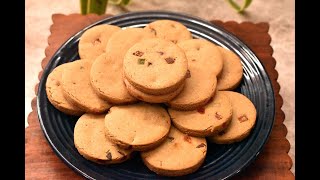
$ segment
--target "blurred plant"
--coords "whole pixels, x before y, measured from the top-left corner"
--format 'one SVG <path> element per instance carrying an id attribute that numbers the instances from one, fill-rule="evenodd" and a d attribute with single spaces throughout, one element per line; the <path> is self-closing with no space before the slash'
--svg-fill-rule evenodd
<path id="1" fill-rule="evenodd" d="M 241 13 L 247 8 L 248 8 L 252 1 L 253 0 L 243 0 L 243 2 L 242 6 L 239 6 L 238 3 L 237 3 L 232 0 L 227 0 L 232 7 L 239 13 Z"/>
<path id="2" fill-rule="evenodd" d="M 121 6 L 125 6 L 129 4 L 130 2 L 130 0 L 94 0 L 80 0 L 80 4 L 81 14 L 85 14 L 94 13 L 99 15 L 104 14 L 105 14 L 108 3 Z"/>
<path id="3" fill-rule="evenodd" d="M 122 7 L 123 7 L 129 4 L 131 0 L 80 0 L 80 2 L 81 14 L 85 14 L 94 13 L 99 15 L 104 14 L 105 14 L 108 3 Z M 233 0 L 226 0 L 231 6 L 233 8 L 239 13 L 241 13 L 247 8 L 248 8 L 252 1 L 253 0 L 243 0 L 242 6 L 241 6 L 236 2 Z"/>

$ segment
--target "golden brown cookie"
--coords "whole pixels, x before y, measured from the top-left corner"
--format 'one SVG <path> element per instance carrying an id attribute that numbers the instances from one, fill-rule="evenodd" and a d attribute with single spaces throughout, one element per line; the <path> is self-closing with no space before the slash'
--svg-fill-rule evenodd
<path id="1" fill-rule="evenodd" d="M 123 65 L 124 74 L 126 79 L 136 88 L 140 91 L 150 94 L 159 95 L 163 94 L 167 94 L 176 90 L 184 83 L 186 76 L 188 65 L 187 59 L 183 50 L 173 43 L 169 41 L 157 38 L 153 38 L 151 39 L 147 39 L 137 43 L 128 50 L 124 58 Z"/>
<path id="2" fill-rule="evenodd" d="M 145 103 L 140 103 L 136 104 L 122 106 L 113 106 L 109 111 L 105 118 L 105 125 L 106 133 L 111 140 L 115 143 L 124 148 L 131 148 L 131 146 L 133 150 L 141 151 L 148 150 L 157 146 L 165 140 L 165 138 L 169 132 L 171 124 L 170 118 L 166 110 L 158 105 L 154 105 Z"/>
<path id="3" fill-rule="evenodd" d="M 145 93 L 140 91 L 133 86 L 124 78 L 124 81 L 127 89 L 130 94 L 136 98 L 142 101 L 148 102 L 151 103 L 162 103 L 170 101 L 172 99 L 178 95 L 183 90 L 184 86 L 184 84 L 175 91 L 169 93 L 164 95 L 154 95 Z"/>
<path id="4" fill-rule="evenodd" d="M 117 64 L 116 62 L 111 60 L 110 56 L 109 56 L 105 53 L 104 53 L 100 55 L 92 65 L 90 72 L 90 78 L 91 84 L 93 88 L 99 97 L 110 102 L 114 104 L 122 104 L 133 103 L 137 101 L 134 97 L 130 95 L 123 84 L 124 82 L 118 78 L 116 78 L 116 75 L 120 73 L 116 70 L 111 70 L 114 68 L 118 69 L 118 66 L 113 64 Z"/>
<path id="5" fill-rule="evenodd" d="M 149 151 L 141 152 L 141 156 L 144 163 L 150 170 L 160 175 L 169 176 L 180 176 L 184 175 L 189 174 L 196 171 L 200 167 L 204 160 L 206 155 L 207 149 L 207 144 L 205 138 L 201 138 L 189 136 L 181 132 L 172 126 L 169 134 L 165 142 L 156 148 Z"/>
<path id="6" fill-rule="evenodd" d="M 188 40 L 182 41 L 177 44 L 185 53 L 187 57 L 188 61 L 189 68 L 193 68 L 190 70 L 200 70 L 207 71 L 207 74 L 212 75 L 212 73 L 216 75 L 217 76 L 219 75 L 223 67 L 223 58 L 222 54 L 219 49 L 219 46 L 217 46 L 211 42 L 207 40 L 203 39 L 192 39 Z"/>
<path id="7" fill-rule="evenodd" d="M 226 128 L 229 124 L 231 120 L 232 116 L 232 106 L 230 101 L 228 97 L 222 93 L 218 91 L 215 95 L 213 99 L 206 106 L 202 107 L 197 110 L 189 111 L 179 111 L 169 108 L 168 111 L 174 125 L 181 131 L 192 136 L 201 137 L 205 137 L 214 135 L 220 132 Z"/>
<path id="8" fill-rule="evenodd" d="M 61 83 L 62 73 L 64 69 L 64 67 L 68 64 L 62 64 L 55 68 L 48 76 L 46 83 L 46 90 L 47 96 L 51 104 L 56 108 L 66 114 L 79 116 L 83 114 L 84 112 L 78 107 L 74 104 L 69 101 L 64 95 Z"/>
<path id="9" fill-rule="evenodd" d="M 143 29 L 145 29 L 150 32 L 155 34 L 156 37 L 168 40 L 173 42 L 174 43 L 189 39 L 192 39 L 192 35 L 188 29 L 181 23 L 176 21 L 170 20 L 157 20 L 155 21 L 150 23 Z"/>
<path id="10" fill-rule="evenodd" d="M 185 83 L 185 87 L 183 91 L 175 98 L 168 103 L 170 107 L 179 110 L 193 110 L 205 105 L 214 94 L 217 84 L 217 80 L 216 76 L 220 73 L 223 63 L 221 54 L 217 46 L 210 42 L 206 40 L 200 39 L 190 39 L 192 40 L 181 41 L 177 45 L 183 49 L 187 57 L 188 61 L 188 75 Z"/>
<path id="11" fill-rule="evenodd" d="M 141 40 L 148 38 L 154 37 L 154 35 L 140 28 L 129 28 L 115 32 L 112 36 L 111 36 L 107 44 L 106 49 L 106 55 L 108 56 L 103 55 L 97 59 L 94 63 L 92 67 L 90 76 L 92 85 L 95 87 L 97 93 L 102 97 L 106 99 L 115 104 L 124 104 L 133 103 L 137 101 L 137 99 L 131 96 L 128 92 L 126 88 L 122 78 L 123 66 L 123 58 L 128 49 L 133 45 Z"/>
<path id="12" fill-rule="evenodd" d="M 232 104 L 233 110 L 231 123 L 229 125 L 225 130 L 220 133 L 208 138 L 212 141 L 219 144 L 227 144 L 240 141 L 247 137 L 250 133 L 251 130 L 254 126 L 256 121 L 256 117 L 257 113 L 254 104 L 245 96 L 239 93 L 230 91 L 222 91 L 219 93 L 221 93 L 227 96 Z"/>
<path id="13" fill-rule="evenodd" d="M 83 114 L 78 120 L 75 126 L 74 131 L 74 142 L 75 146 L 80 154 L 85 158 L 91 161 L 101 164 L 111 164 L 120 163 L 126 160 L 130 157 L 131 150 L 125 150 L 119 147 L 108 139 L 105 134 L 104 123 L 105 114 L 98 115 L 92 114 Z"/>
<path id="14" fill-rule="evenodd" d="M 104 25 L 99 25 L 92 27 L 84 32 L 81 36 L 79 42 L 79 55 L 81 59 L 88 59 L 94 61 L 96 57 L 105 52 L 105 49 L 110 37 L 113 33 L 118 31 L 121 30 L 119 27 L 111 25 L 103 24 Z"/>
<path id="15" fill-rule="evenodd" d="M 67 64 L 69 65 L 64 68 L 62 76 L 62 86 L 66 97 L 79 107 L 87 112 L 92 113 L 101 113 L 106 111 L 112 106 L 108 102 L 101 99 L 95 92 L 92 87 L 90 83 L 90 79 L 89 74 L 90 76 L 91 61 L 87 60 L 78 60 Z"/>
<path id="16" fill-rule="evenodd" d="M 219 90 L 230 90 L 234 89 L 238 86 L 242 79 L 243 74 L 243 70 L 240 58 L 233 52 L 229 50 L 222 47 L 219 47 L 220 52 L 222 53 L 223 61 L 223 68 L 221 73 L 218 77 L 218 81 L 217 88 Z"/>
<path id="17" fill-rule="evenodd" d="M 128 50 L 135 44 L 141 41 L 142 40 L 155 37 L 153 33 L 151 33 L 141 28 L 126 28 L 113 34 L 110 38 L 108 43 L 107 44 L 106 49 L 106 53 L 110 56 L 112 60 L 116 62 L 120 62 L 119 66 L 122 66 L 122 62 L 125 55 Z"/>

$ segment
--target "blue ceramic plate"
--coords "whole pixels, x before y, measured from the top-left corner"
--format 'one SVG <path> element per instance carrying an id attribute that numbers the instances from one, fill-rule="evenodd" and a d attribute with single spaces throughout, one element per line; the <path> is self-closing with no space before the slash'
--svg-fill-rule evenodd
<path id="1" fill-rule="evenodd" d="M 198 18 L 186 15 L 162 11 L 146 11 L 123 14 L 104 19 L 85 28 L 73 36 L 66 42 L 61 47 L 54 55 L 43 72 L 39 87 L 37 101 L 38 114 L 41 127 L 49 143 L 57 155 L 71 168 L 85 177 L 91 179 L 166 179 L 166 177 L 162 177 L 157 175 L 148 169 L 143 163 L 138 153 L 130 160 L 121 164 L 106 166 L 95 164 L 83 158 L 77 151 L 74 145 L 73 138 L 73 130 L 78 117 L 69 116 L 62 113 L 53 107 L 48 100 L 45 89 L 45 85 L 48 74 L 57 66 L 64 63 L 78 59 L 78 45 L 79 39 L 84 31 L 96 25 L 103 24 L 110 24 L 122 27 L 142 27 L 151 22 L 160 19 L 169 19 L 181 22 L 190 30 L 194 37 L 206 39 L 216 44 L 234 51 L 241 59 L 244 70 L 243 79 L 237 90 L 236 90 L 251 99 L 257 109 L 257 119 L 256 124 L 250 135 L 243 141 L 229 145 L 218 145 L 208 142 L 208 149 L 206 158 L 203 164 L 196 172 L 180 178 L 185 179 L 192 179 L 196 178 L 203 179 L 209 178 L 218 179 L 225 179 L 235 175 L 241 171 L 253 161 L 262 149 L 271 131 L 273 125 L 275 114 L 275 106 L 273 89 L 269 78 L 262 64 L 252 51 L 242 42 L 237 38 L 219 27 Z"/>

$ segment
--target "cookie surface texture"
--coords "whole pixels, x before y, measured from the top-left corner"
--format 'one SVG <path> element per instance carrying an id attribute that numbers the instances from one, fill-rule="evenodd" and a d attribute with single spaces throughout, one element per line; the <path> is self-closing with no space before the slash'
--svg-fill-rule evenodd
<path id="1" fill-rule="evenodd" d="M 170 118 L 166 110 L 158 105 L 154 105 L 145 103 L 140 103 L 136 104 L 122 106 L 113 106 L 109 111 L 105 118 L 105 125 L 106 133 L 111 140 L 115 143 L 119 145 L 124 148 L 131 148 L 140 151 L 147 150 L 154 147 L 158 145 L 165 140 L 165 138 L 169 132 L 171 124 Z"/>
<path id="2" fill-rule="evenodd" d="M 227 144 L 240 141 L 247 137 L 254 126 L 256 121 L 256 115 L 257 115 L 255 107 L 253 103 L 245 96 L 239 93 L 230 91 L 221 91 L 220 93 L 226 95 L 229 99 L 232 105 L 233 110 L 232 114 L 232 118 L 231 122 L 227 128 L 222 132 L 214 136 L 208 138 L 211 140 L 216 143 L 221 144 Z"/>
<path id="3" fill-rule="evenodd" d="M 155 21 L 150 23 L 144 28 L 148 31 L 155 34 L 156 37 L 168 40 L 173 42 L 174 43 L 189 39 L 192 39 L 192 36 L 190 32 L 184 25 L 179 22 L 170 20 L 157 20 Z"/>
<path id="4" fill-rule="evenodd" d="M 189 174 L 195 171 L 200 167 L 204 160 L 206 155 L 207 149 L 207 144 L 205 138 L 200 138 L 188 136 L 188 135 L 181 132 L 172 126 L 169 134 L 164 143 L 158 147 L 154 149 L 149 151 L 141 152 L 141 156 L 144 163 L 149 169 L 160 175 L 169 176 L 180 176 L 184 175 Z"/>
<path id="5" fill-rule="evenodd" d="M 131 151 L 129 150 L 125 150 L 120 148 L 115 144 L 110 141 L 105 135 L 104 124 L 104 120 L 105 114 L 98 115 L 90 114 L 83 114 L 78 120 L 75 126 L 74 131 L 74 142 L 75 146 L 80 154 L 87 159 L 94 162 L 101 164 L 113 164 L 122 162 L 126 160 L 130 157 Z"/>
<path id="6" fill-rule="evenodd" d="M 132 103 L 137 101 L 137 99 L 130 95 L 126 89 L 123 80 L 117 76 L 121 75 L 120 68 L 117 62 L 112 60 L 106 53 L 101 54 L 92 65 L 90 72 L 90 79 L 92 87 L 99 96 L 101 98 L 115 104 L 121 104 Z"/>
<path id="7" fill-rule="evenodd" d="M 187 59 L 183 50 L 173 43 L 169 41 L 157 38 L 152 38 L 140 42 L 131 47 L 125 55 L 123 65 L 125 78 L 135 87 L 139 90 L 146 93 L 158 95 L 163 94 L 167 94 L 176 90 L 184 83 L 186 76 L 188 65 Z"/>
<path id="8" fill-rule="evenodd" d="M 80 107 L 87 112 L 94 113 L 100 113 L 104 112 L 110 108 L 111 106 L 107 101 L 103 100 L 96 94 L 91 85 L 90 80 L 90 75 L 91 61 L 85 60 L 77 60 L 67 64 L 69 65 L 64 69 L 62 76 L 62 85 L 65 95 L 75 104 Z"/>
<path id="9" fill-rule="evenodd" d="M 120 30 L 121 30 L 118 26 L 108 25 L 104 24 L 106 25 L 99 25 L 92 27 L 84 32 L 80 38 L 79 43 L 79 55 L 81 59 L 88 59 L 93 61 L 100 55 L 105 52 L 105 49 L 111 35 L 116 32 Z"/>
<path id="10" fill-rule="evenodd" d="M 67 64 L 64 64 L 57 66 L 48 76 L 46 83 L 46 90 L 47 96 L 51 104 L 56 108 L 64 113 L 71 115 L 75 115 L 78 116 L 83 114 L 84 112 L 78 107 L 65 97 L 62 87 L 62 82 L 61 84 L 62 77 L 62 73 Z"/>
<path id="11" fill-rule="evenodd" d="M 219 48 L 220 52 L 222 53 L 223 59 L 223 64 L 224 62 L 223 68 L 221 73 L 218 77 L 218 81 L 217 88 L 219 90 L 232 90 L 236 88 L 238 86 L 242 79 L 243 75 L 243 70 L 240 58 L 234 53 L 231 51 L 227 49 L 220 47 Z"/>
<path id="12" fill-rule="evenodd" d="M 223 130 L 228 126 L 231 121 L 232 115 L 232 106 L 230 101 L 228 97 L 222 93 L 218 91 L 215 95 L 213 99 L 206 105 L 202 107 L 197 110 L 189 111 L 178 111 L 171 108 L 167 109 L 174 125 L 181 131 L 192 136 L 201 137 L 205 137 L 215 135 Z"/>
<path id="13" fill-rule="evenodd" d="M 186 81 L 184 90 L 175 98 L 168 103 L 171 107 L 180 110 L 193 110 L 206 104 L 213 95 L 216 89 L 217 84 L 217 80 L 216 76 L 221 72 L 223 63 L 221 54 L 217 46 L 206 40 L 196 39 L 192 39 L 178 43 L 178 46 L 182 48 L 187 56 L 188 62 L 188 73 Z"/>

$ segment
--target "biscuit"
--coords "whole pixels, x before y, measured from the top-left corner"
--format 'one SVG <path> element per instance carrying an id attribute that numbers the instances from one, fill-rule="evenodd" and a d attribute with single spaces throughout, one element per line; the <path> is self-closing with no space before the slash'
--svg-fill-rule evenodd
<path id="1" fill-rule="evenodd" d="M 99 55 L 105 52 L 105 49 L 108 41 L 110 37 L 113 33 L 118 31 L 122 29 L 118 27 L 111 25 L 104 24 L 102 25 L 98 25 L 91 28 L 85 31 L 81 36 L 79 42 L 79 55 L 81 59 L 89 59 L 94 61 Z"/>
<path id="2" fill-rule="evenodd" d="M 106 99 L 115 104 L 126 104 L 133 103 L 137 101 L 137 99 L 131 96 L 128 92 L 126 88 L 122 78 L 123 66 L 123 58 L 128 49 L 133 45 L 143 39 L 148 38 L 154 37 L 154 35 L 140 28 L 128 28 L 116 32 L 111 36 L 107 44 L 106 49 L 106 55 L 108 56 L 103 55 L 98 58 L 96 62 L 92 65 L 90 76 L 92 84 L 98 94 L 105 99 Z"/>
<path id="3" fill-rule="evenodd" d="M 105 134 L 104 126 L 104 122 L 105 114 L 98 115 L 92 114 L 83 114 L 78 120 L 75 126 L 74 131 L 74 142 L 75 146 L 80 154 L 85 158 L 91 161 L 101 164 L 111 164 L 120 163 L 130 158 L 131 150 L 125 150 L 119 147 L 108 139 Z"/>
<path id="4" fill-rule="evenodd" d="M 192 68 L 196 70 L 203 70 L 208 71 L 207 74 L 212 75 L 212 73 L 218 76 L 221 72 L 223 68 L 223 58 L 222 54 L 219 49 L 219 46 L 217 46 L 211 42 L 207 40 L 203 39 L 192 39 L 188 40 L 182 41 L 176 44 L 185 52 L 185 53 L 188 60 L 188 64 L 190 68 Z"/>
<path id="5" fill-rule="evenodd" d="M 101 99 L 95 92 L 92 87 L 90 83 L 90 70 L 92 62 L 87 60 L 78 60 L 67 64 L 69 65 L 64 68 L 62 76 L 62 85 L 64 92 L 66 96 L 71 101 L 86 112 L 95 113 L 100 113 L 104 112 L 112 106 L 108 102 Z"/>
<path id="6" fill-rule="evenodd" d="M 188 61 L 188 75 L 185 83 L 185 87 L 183 91 L 175 98 L 168 103 L 170 107 L 179 110 L 194 110 L 206 104 L 213 95 L 216 89 L 217 84 L 217 80 L 216 76 L 221 72 L 223 63 L 222 57 L 220 52 L 217 46 L 206 40 L 198 39 L 193 39 L 180 42 L 177 45 L 183 49 L 187 57 Z"/>
<path id="7" fill-rule="evenodd" d="M 156 37 L 171 41 L 174 43 L 189 39 L 192 39 L 192 35 L 188 29 L 181 23 L 176 21 L 170 20 L 156 20 L 156 21 L 149 23 L 144 29 L 148 30 L 149 32 L 154 33 Z"/>
<path id="8" fill-rule="evenodd" d="M 223 130 L 228 126 L 231 121 L 232 115 L 232 106 L 230 101 L 228 97 L 222 93 L 218 91 L 215 95 L 211 102 L 197 110 L 189 111 L 179 111 L 169 108 L 168 111 L 174 125 L 177 128 L 181 131 L 189 135 L 199 137 L 205 137 L 215 135 Z"/>
<path id="9" fill-rule="evenodd" d="M 172 126 L 169 134 L 165 142 L 158 147 L 154 149 L 149 151 L 141 152 L 141 156 L 144 163 L 150 170 L 160 175 L 169 176 L 180 176 L 184 175 L 189 174 L 196 171 L 201 165 L 204 161 L 206 155 L 207 149 L 207 143 L 205 138 L 193 137 L 187 135 L 181 132 Z"/>
<path id="10" fill-rule="evenodd" d="M 78 116 L 82 115 L 84 112 L 78 107 L 74 104 L 69 101 L 65 96 L 63 92 L 62 85 L 61 86 L 62 73 L 64 69 L 67 64 L 62 64 L 54 69 L 48 76 L 46 83 L 46 90 L 47 96 L 51 104 L 57 109 L 62 112 L 66 114 Z"/>
<path id="11" fill-rule="evenodd" d="M 209 137 L 210 140 L 218 144 L 228 144 L 241 141 L 249 135 L 251 130 L 254 126 L 256 121 L 256 117 L 257 113 L 254 104 L 245 96 L 239 93 L 230 91 L 221 91 L 220 93 L 226 95 L 229 99 L 232 105 L 233 112 L 232 113 L 232 118 L 231 122 L 227 128 L 219 134 Z"/>
<path id="12" fill-rule="evenodd" d="M 185 82 L 188 65 L 187 59 L 183 50 L 173 43 L 169 41 L 157 38 L 152 38 L 141 41 L 130 48 L 127 52 L 124 58 L 123 65 L 124 75 L 127 80 L 137 89 L 145 93 L 152 94 L 156 95 L 167 94 L 176 90 Z"/>
<path id="13" fill-rule="evenodd" d="M 131 148 L 134 150 L 141 151 L 148 150 L 157 146 L 164 141 L 166 137 L 170 130 L 171 122 L 170 118 L 166 110 L 158 105 L 153 105 L 145 103 L 140 103 L 136 104 L 122 106 L 113 106 L 105 117 L 105 125 L 106 133 L 110 139 L 121 147 L 126 148 Z"/>
<path id="14" fill-rule="evenodd" d="M 223 61 L 223 68 L 221 73 L 218 77 L 218 81 L 217 88 L 219 90 L 232 90 L 236 88 L 240 83 L 242 79 L 243 74 L 243 70 L 240 58 L 234 53 L 231 51 L 222 47 L 219 47 L 220 52 L 222 53 Z"/>
<path id="15" fill-rule="evenodd" d="M 155 37 L 153 33 L 147 31 L 141 28 L 126 28 L 113 34 L 110 38 L 107 44 L 106 49 L 106 53 L 111 56 L 112 60 L 118 62 L 120 62 L 121 67 L 122 66 L 122 62 L 125 55 L 128 50 L 135 44 L 144 39 L 153 38 Z"/>
<path id="16" fill-rule="evenodd" d="M 127 90 L 125 86 L 123 84 L 124 82 L 118 78 L 119 72 L 115 70 L 115 71 L 111 70 L 114 68 L 112 63 L 114 63 L 106 53 L 103 53 L 98 57 L 92 65 L 90 72 L 90 78 L 91 84 L 93 88 L 99 97 L 110 102 L 114 104 L 124 104 L 133 103 L 137 101 L 137 99 L 130 95 Z"/>
<path id="17" fill-rule="evenodd" d="M 170 94 L 160 95 L 154 95 L 145 93 L 140 91 L 133 86 L 125 79 L 124 80 L 125 84 L 128 91 L 131 95 L 140 100 L 143 101 L 151 103 L 162 103 L 167 102 L 174 98 L 183 90 L 184 86 L 184 84 L 175 91 L 168 93 Z"/>

